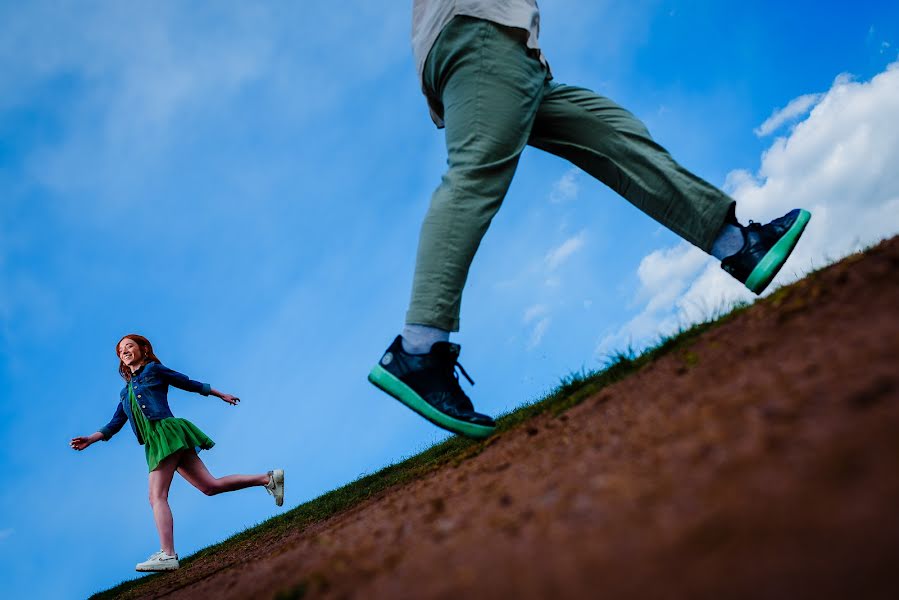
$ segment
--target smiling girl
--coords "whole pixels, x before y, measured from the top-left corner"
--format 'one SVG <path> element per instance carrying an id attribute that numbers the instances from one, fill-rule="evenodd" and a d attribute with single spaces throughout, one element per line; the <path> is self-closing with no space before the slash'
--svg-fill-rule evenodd
<path id="1" fill-rule="evenodd" d="M 175 471 L 204 494 L 211 495 L 260 485 L 273 496 L 278 507 L 283 504 L 284 472 L 279 469 L 256 475 L 232 475 L 216 478 L 211 475 L 196 452 L 213 448 L 214 442 L 189 420 L 174 417 L 168 405 L 167 396 L 169 386 L 204 395 L 213 395 L 232 405 L 237 405 L 240 401 L 238 397 L 223 393 L 164 366 L 156 356 L 148 339 L 136 334 L 128 334 L 115 346 L 120 362 L 118 371 L 127 384 L 120 392 L 120 401 L 110 422 L 92 435 L 72 438 L 70 444 L 73 449 L 80 451 L 100 440 L 108 441 L 128 420 L 139 444 L 144 445 L 149 471 L 149 498 L 161 544 L 161 550 L 135 566 L 137 571 L 164 571 L 177 569 L 179 564 L 173 541 L 173 518 L 168 502 L 168 494 Z"/>

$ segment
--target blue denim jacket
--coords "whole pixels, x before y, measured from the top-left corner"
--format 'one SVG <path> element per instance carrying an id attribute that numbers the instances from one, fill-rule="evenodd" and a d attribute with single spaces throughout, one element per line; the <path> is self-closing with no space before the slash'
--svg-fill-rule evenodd
<path id="1" fill-rule="evenodd" d="M 174 416 L 169 407 L 167 399 L 168 389 L 170 385 L 184 390 L 209 396 L 211 388 L 210 384 L 195 381 L 182 374 L 168 368 L 157 362 L 149 362 L 132 375 L 131 383 L 137 401 L 145 417 L 151 421 L 159 420 Z M 106 442 L 122 428 L 126 420 L 129 421 L 139 444 L 144 444 L 132 416 L 132 409 L 128 394 L 128 384 L 120 391 L 120 401 L 110 422 L 98 430 Z"/>

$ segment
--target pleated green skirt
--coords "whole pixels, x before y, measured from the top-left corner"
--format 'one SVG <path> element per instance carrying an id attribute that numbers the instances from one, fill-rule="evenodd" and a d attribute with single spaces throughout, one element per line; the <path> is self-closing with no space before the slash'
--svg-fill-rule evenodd
<path id="1" fill-rule="evenodd" d="M 156 469 L 160 462 L 169 456 L 181 450 L 193 448 L 197 451 L 211 449 L 214 445 L 214 441 L 195 425 L 191 422 L 185 419 L 173 417 L 152 421 L 147 419 L 140 408 L 132 391 L 129 386 L 129 392 L 132 410 L 137 427 L 144 441 L 146 457 L 149 471 Z"/>

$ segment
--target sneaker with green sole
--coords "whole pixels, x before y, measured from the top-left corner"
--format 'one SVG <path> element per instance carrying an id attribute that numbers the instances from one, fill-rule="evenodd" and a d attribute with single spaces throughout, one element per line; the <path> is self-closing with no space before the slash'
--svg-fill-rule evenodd
<path id="1" fill-rule="evenodd" d="M 812 215 L 804 209 L 794 209 L 785 215 L 764 225 L 750 221 L 749 226 L 741 227 L 744 239 L 743 247 L 736 253 L 722 260 L 721 268 L 740 281 L 750 290 L 756 294 L 761 294 L 767 287 L 780 270 L 795 247 Z"/>
<path id="2" fill-rule="evenodd" d="M 401 335 L 397 337 L 368 375 L 369 381 L 432 423 L 454 433 L 475 439 L 484 439 L 495 431 L 495 422 L 491 417 L 475 412 L 471 401 L 461 388 L 456 371 L 457 366 L 468 382 L 474 384 L 458 361 L 461 346 L 448 342 L 436 342 L 427 354 L 411 354 L 403 351 Z"/>

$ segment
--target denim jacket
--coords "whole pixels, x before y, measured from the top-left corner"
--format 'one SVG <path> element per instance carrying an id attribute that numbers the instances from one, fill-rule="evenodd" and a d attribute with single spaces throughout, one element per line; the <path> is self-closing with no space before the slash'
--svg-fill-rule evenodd
<path id="1" fill-rule="evenodd" d="M 169 407 L 167 399 L 168 389 L 170 385 L 184 390 L 209 396 L 211 388 L 210 384 L 195 381 L 182 374 L 168 368 L 157 362 L 149 362 L 132 375 L 131 382 L 137 402 L 146 418 L 151 422 L 174 416 Z M 128 392 L 128 384 L 120 391 L 120 401 L 110 422 L 98 430 L 106 442 L 122 428 L 126 420 L 129 421 L 139 444 L 144 444 L 133 418 L 131 404 Z"/>

